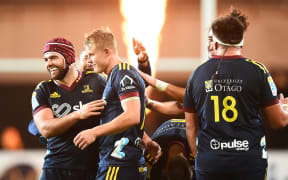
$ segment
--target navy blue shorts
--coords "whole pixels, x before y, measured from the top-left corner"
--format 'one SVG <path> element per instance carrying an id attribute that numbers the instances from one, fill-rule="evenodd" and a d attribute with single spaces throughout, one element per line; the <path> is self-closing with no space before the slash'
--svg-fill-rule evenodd
<path id="1" fill-rule="evenodd" d="M 147 172 L 147 168 L 145 165 L 142 165 L 138 166 L 127 166 L 123 167 L 115 166 L 99 166 L 96 180 L 104 180 L 108 179 L 119 180 L 145 180 L 146 178 Z"/>
<path id="2" fill-rule="evenodd" d="M 195 171 L 196 175 L 196 179 L 199 180 L 233 180 L 266 180 L 267 170 L 268 169 L 262 169 L 264 170 L 255 171 L 251 171 L 233 172 L 229 173 L 215 172 L 209 172 L 199 171 Z"/>
<path id="3" fill-rule="evenodd" d="M 78 179 L 85 180 L 95 180 L 97 172 L 96 170 L 71 170 L 67 169 L 51 168 L 43 168 L 42 170 L 42 174 L 40 180 L 80 180 Z"/>

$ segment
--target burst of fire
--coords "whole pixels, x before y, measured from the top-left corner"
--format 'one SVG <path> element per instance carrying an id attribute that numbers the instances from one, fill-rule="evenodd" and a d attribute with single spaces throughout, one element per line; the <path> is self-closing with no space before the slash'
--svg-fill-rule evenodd
<path id="1" fill-rule="evenodd" d="M 159 52 L 159 48 L 160 34 L 165 21 L 165 12 L 166 8 L 167 0 L 120 0 L 121 8 L 121 13 L 124 17 L 124 21 L 122 24 L 122 29 L 124 33 L 124 41 L 127 47 L 127 56 L 129 62 L 133 65 L 137 65 L 136 56 L 133 51 L 132 38 L 134 37 L 143 43 L 149 56 L 150 63 L 152 67 L 152 75 L 155 75 L 156 61 L 158 58 Z"/>

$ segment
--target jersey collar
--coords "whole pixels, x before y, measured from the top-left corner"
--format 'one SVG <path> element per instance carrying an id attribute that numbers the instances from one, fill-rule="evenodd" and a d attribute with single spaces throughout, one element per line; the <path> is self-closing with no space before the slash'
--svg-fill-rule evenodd
<path id="1" fill-rule="evenodd" d="M 213 55 L 212 58 L 217 59 L 234 59 L 245 58 L 243 56 L 239 55 L 227 56 L 223 56 Z"/>

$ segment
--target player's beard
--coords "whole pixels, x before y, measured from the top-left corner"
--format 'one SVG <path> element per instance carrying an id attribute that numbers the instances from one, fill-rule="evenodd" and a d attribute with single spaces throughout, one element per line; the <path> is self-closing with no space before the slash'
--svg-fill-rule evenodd
<path id="1" fill-rule="evenodd" d="M 51 79 L 56 80 L 60 80 L 64 79 L 65 76 L 68 70 L 68 67 L 64 69 L 65 68 L 58 68 L 60 67 L 57 68 L 58 72 L 53 75 L 50 71 L 50 75 Z"/>

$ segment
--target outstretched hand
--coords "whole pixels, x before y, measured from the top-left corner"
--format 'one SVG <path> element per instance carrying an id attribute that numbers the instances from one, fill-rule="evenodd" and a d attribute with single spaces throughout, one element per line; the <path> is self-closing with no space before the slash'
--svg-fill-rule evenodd
<path id="1" fill-rule="evenodd" d="M 140 70 L 137 69 L 137 70 L 140 75 L 148 85 L 152 85 L 150 86 L 155 87 L 156 85 L 156 79 L 149 75 L 145 73 Z"/>
<path id="2" fill-rule="evenodd" d="M 77 112 L 79 116 L 79 119 L 83 120 L 88 118 L 92 116 L 99 115 L 102 113 L 100 111 L 105 108 L 104 107 L 106 104 L 105 100 L 102 99 L 98 100 L 92 101 L 82 106 Z"/>
<path id="3" fill-rule="evenodd" d="M 148 56 L 146 52 L 146 48 L 143 46 L 142 42 L 139 41 L 134 38 L 132 39 L 133 43 L 133 48 L 134 52 L 138 57 L 138 63 L 141 64 L 142 64 L 148 61 Z"/>

